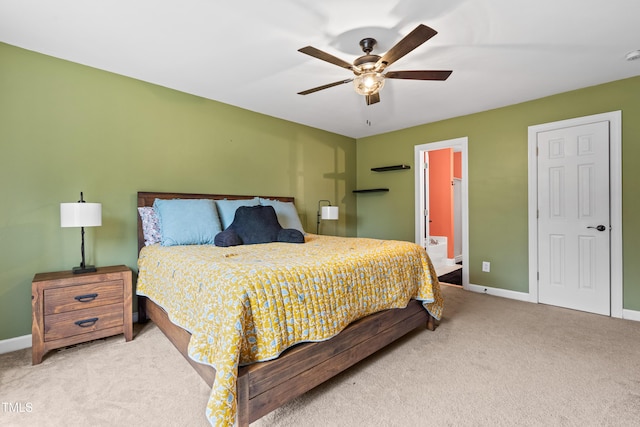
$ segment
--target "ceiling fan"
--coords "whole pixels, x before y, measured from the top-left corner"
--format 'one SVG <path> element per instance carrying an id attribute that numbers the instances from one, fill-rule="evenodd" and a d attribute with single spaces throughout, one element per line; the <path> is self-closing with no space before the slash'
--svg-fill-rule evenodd
<path id="1" fill-rule="evenodd" d="M 436 80 L 445 81 L 453 71 L 449 70 L 388 71 L 384 72 L 386 68 L 437 34 L 435 30 L 421 23 L 410 33 L 403 38 L 386 53 L 382 57 L 371 53 L 377 42 L 372 38 L 364 38 L 359 43 L 365 55 L 356 58 L 352 64 L 316 48 L 309 46 L 299 49 L 298 51 L 352 71 L 356 77 L 331 83 L 303 91 L 297 94 L 305 95 L 353 81 L 355 92 L 365 96 L 366 104 L 371 105 L 380 101 L 379 91 L 384 85 L 385 79 Z"/>

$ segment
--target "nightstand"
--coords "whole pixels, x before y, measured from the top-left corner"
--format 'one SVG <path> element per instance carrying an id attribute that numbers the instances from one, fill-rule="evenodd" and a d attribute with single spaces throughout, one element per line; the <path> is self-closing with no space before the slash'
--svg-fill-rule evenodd
<path id="1" fill-rule="evenodd" d="M 81 274 L 75 274 L 69 271 L 36 274 L 32 283 L 32 364 L 39 364 L 47 351 L 62 347 L 122 333 L 127 341 L 132 340 L 132 272 L 127 266 L 98 267 L 96 272 Z"/>

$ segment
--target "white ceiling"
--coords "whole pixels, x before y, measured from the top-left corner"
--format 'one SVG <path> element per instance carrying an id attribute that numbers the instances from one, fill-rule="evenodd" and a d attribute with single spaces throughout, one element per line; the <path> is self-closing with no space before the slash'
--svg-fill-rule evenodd
<path id="1" fill-rule="evenodd" d="M 503 106 L 587 86 L 640 75 L 640 60 L 625 61 L 626 53 L 640 48 L 640 0 L 361 0 L 101 0 L 0 0 L 0 41 L 9 44 L 273 116 L 355 138 L 372 135 Z M 366 36 L 378 39 L 377 54 L 382 54 L 420 23 L 439 31 L 437 35 L 392 65 L 387 70 L 435 69 L 454 70 L 447 82 L 388 80 L 381 92 L 381 102 L 367 107 L 363 97 L 356 94 L 349 83 L 304 96 L 297 92 L 353 76 L 348 70 L 297 52 L 299 48 L 310 45 L 350 62 L 362 53 L 357 42 Z"/>

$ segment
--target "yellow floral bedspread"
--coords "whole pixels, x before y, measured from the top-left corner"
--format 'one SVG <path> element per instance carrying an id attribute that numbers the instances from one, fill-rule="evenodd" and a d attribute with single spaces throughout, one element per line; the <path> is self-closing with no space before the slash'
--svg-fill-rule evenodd
<path id="1" fill-rule="evenodd" d="M 353 321 L 375 312 L 390 308 L 404 308 L 412 298 L 422 301 L 429 314 L 440 320 L 443 304 L 436 274 L 425 250 L 416 244 L 400 241 L 322 236 L 308 234 L 304 244 L 276 243 L 229 247 L 225 248 L 205 245 L 163 247 L 159 245 L 146 246 L 140 253 L 137 293 L 148 297 L 165 309 L 173 323 L 191 332 L 188 355 L 196 361 L 213 366 L 217 370 L 207 409 L 207 416 L 212 425 L 233 425 L 236 418 L 236 385 L 238 366 L 275 358 L 287 348 L 299 342 L 327 340 L 337 334 Z"/>

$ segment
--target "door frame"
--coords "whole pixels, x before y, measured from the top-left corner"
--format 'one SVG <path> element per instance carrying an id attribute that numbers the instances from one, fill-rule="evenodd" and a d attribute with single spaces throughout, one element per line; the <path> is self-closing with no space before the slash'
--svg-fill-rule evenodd
<path id="1" fill-rule="evenodd" d="M 529 302 L 538 303 L 538 231 L 537 204 L 538 193 L 537 154 L 537 134 L 541 132 L 605 121 L 609 121 L 610 125 L 609 145 L 610 157 L 610 222 L 611 226 L 610 247 L 610 267 L 611 317 L 623 318 L 623 311 L 622 226 L 622 111 L 613 111 L 605 113 L 541 124 L 528 127 L 528 208 L 529 254 Z"/>
<path id="2" fill-rule="evenodd" d="M 422 246 L 422 219 L 423 217 L 422 206 L 424 206 L 424 183 L 422 170 L 423 168 L 422 152 L 437 150 L 447 148 L 451 148 L 456 152 L 461 152 L 462 173 L 461 186 L 461 203 L 462 231 L 462 255 L 463 259 L 462 270 L 462 284 L 464 289 L 469 289 L 469 235 L 468 194 L 468 137 L 462 137 L 453 139 L 417 145 L 414 148 L 415 186 L 415 194 L 414 198 L 415 204 L 415 242 Z"/>

